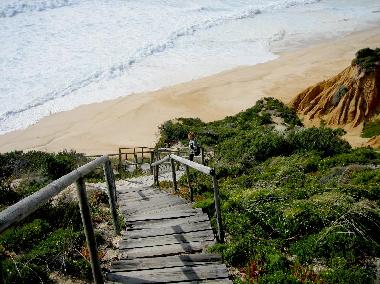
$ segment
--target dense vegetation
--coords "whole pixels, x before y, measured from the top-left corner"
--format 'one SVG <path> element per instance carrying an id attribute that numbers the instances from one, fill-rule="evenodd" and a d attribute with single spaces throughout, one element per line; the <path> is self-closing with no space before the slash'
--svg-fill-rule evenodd
<path id="1" fill-rule="evenodd" d="M 91 269 L 88 259 L 89 255 L 86 246 L 78 204 L 72 196 L 65 196 L 45 205 L 19 224 L 7 230 L 0 235 L 0 263 L 5 283 L 42 283 L 50 282 L 50 274 L 54 272 L 83 279 L 91 279 Z M 26 153 L 16 152 L 0 154 L 0 210 L 1 210 L 38 190 L 52 181 L 68 173 L 78 166 L 86 162 L 84 156 L 71 152 L 63 152 L 55 154 L 34 151 Z M 93 219 L 97 222 L 104 220 L 110 221 L 108 215 L 102 210 L 100 205 L 108 203 L 107 195 L 98 191 L 89 192 L 89 198 Z M 102 244 L 105 240 L 98 234 L 97 238 L 98 244 Z"/>
<path id="2" fill-rule="evenodd" d="M 361 136 L 365 138 L 370 138 L 375 136 L 380 135 L 380 122 L 379 120 L 375 120 L 373 121 L 369 121 L 364 123 L 363 131 L 362 132 Z"/>
<path id="3" fill-rule="evenodd" d="M 358 65 L 366 74 L 370 74 L 371 73 L 379 66 L 380 58 L 380 48 L 373 49 L 369 48 L 364 48 L 358 51 L 357 50 L 356 57 L 352 60 L 352 65 Z"/>
<path id="4" fill-rule="evenodd" d="M 375 258 L 380 256 L 380 155 L 370 148 L 352 149 L 346 141 L 342 140 L 343 130 L 333 130 L 325 127 L 305 129 L 294 112 L 275 99 L 265 99 L 257 102 L 255 106 L 234 116 L 216 122 L 204 123 L 198 119 L 179 119 L 164 123 L 161 127 L 160 145 L 185 142 L 187 131 L 194 131 L 203 146 L 215 148 L 215 152 L 208 165 L 216 167 L 221 189 L 223 220 L 227 236 L 227 243 L 217 245 L 212 249 L 221 253 L 227 263 L 238 269 L 236 283 L 372 283 L 376 277 Z M 196 194 L 196 206 L 203 208 L 213 217 L 214 213 L 211 181 L 204 175 L 192 172 Z M 282 127 L 275 126 L 273 121 L 277 121 Z"/>

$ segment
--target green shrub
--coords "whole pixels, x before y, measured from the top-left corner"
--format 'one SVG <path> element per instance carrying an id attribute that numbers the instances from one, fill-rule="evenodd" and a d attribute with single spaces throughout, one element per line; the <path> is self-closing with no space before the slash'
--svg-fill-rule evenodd
<path id="1" fill-rule="evenodd" d="M 348 152 L 351 148 L 348 142 L 340 138 L 345 134 L 344 129 L 333 129 L 322 127 L 317 128 L 315 127 L 298 130 L 289 132 L 288 139 L 289 143 L 294 151 L 316 151 L 320 153 L 325 157 Z"/>
<path id="2" fill-rule="evenodd" d="M 76 157 L 74 152 L 61 152 L 53 156 L 48 156 L 46 160 L 45 171 L 47 176 L 53 180 L 57 179 L 67 174 L 73 170 L 74 170 L 77 164 L 77 162 Z"/>
<path id="3" fill-rule="evenodd" d="M 376 120 L 374 121 L 369 121 L 364 123 L 364 126 L 361 135 L 361 137 L 366 138 L 370 138 L 374 136 L 380 135 L 380 120 Z"/>
<path id="4" fill-rule="evenodd" d="M 39 219 L 35 219 L 33 222 L 25 224 L 20 227 L 14 227 L 7 230 L 0 235 L 0 245 L 5 246 L 9 251 L 20 252 L 26 250 L 34 246 L 35 243 L 40 239 L 45 237 L 49 231 L 49 225 L 46 221 Z"/>
<path id="5" fill-rule="evenodd" d="M 357 51 L 355 59 L 353 59 L 352 63 L 353 67 L 354 65 L 358 65 L 366 74 L 369 74 L 373 72 L 377 67 L 377 65 L 380 59 L 380 48 L 373 49 L 369 48 L 364 48 Z"/>

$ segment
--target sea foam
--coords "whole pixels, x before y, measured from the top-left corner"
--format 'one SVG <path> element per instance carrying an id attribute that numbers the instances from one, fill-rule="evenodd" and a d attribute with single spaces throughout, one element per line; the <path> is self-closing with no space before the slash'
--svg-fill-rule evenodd
<path id="1" fill-rule="evenodd" d="M 287 46 L 319 37 L 336 37 L 380 19 L 380 14 L 370 12 L 379 8 L 376 1 L 366 0 L 358 2 L 351 0 L 346 0 L 343 8 L 339 1 L 301 0 L 231 0 L 221 1 L 193 0 L 189 1 L 169 0 L 154 1 L 146 0 L 136 1 L 114 0 L 22 0 L 18 1 L 6 0 L 0 3 L 0 70 L 3 75 L 0 80 L 0 134 L 27 126 L 54 112 L 68 110 L 80 105 L 111 99 L 134 92 L 147 91 L 208 75 L 241 65 L 251 65 L 277 58 L 272 52 L 273 47 L 283 45 Z"/>

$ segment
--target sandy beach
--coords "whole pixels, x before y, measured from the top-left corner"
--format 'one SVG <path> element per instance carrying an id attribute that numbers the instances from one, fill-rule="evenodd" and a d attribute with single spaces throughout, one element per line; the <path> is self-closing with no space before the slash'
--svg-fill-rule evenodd
<path id="1" fill-rule="evenodd" d="M 311 85 L 335 75 L 349 65 L 357 50 L 366 47 L 380 47 L 380 28 L 376 28 L 365 31 L 357 32 L 340 39 L 325 41 L 306 48 L 281 53 L 278 59 L 258 65 L 238 68 L 211 76 L 162 89 L 158 91 L 147 93 L 127 95 L 121 89 L 119 99 L 79 107 L 71 111 L 54 114 L 23 130 L 16 131 L 0 136 L 0 153 L 15 150 L 31 150 L 56 151 L 73 149 L 79 152 L 90 154 L 117 153 L 118 147 L 131 146 L 153 146 L 157 138 L 158 128 L 164 121 L 178 117 L 198 117 L 205 121 L 210 121 L 220 119 L 228 115 L 232 115 L 251 106 L 260 98 L 269 96 L 277 98 L 287 103 L 302 90 Z"/>

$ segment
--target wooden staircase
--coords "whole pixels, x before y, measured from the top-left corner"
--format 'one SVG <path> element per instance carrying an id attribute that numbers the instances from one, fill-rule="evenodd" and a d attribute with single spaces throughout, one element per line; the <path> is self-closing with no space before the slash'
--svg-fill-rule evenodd
<path id="1" fill-rule="evenodd" d="M 206 248 L 216 242 L 207 214 L 203 213 L 201 209 L 194 209 L 184 199 L 152 187 L 130 187 L 125 185 L 118 187 L 119 195 L 119 207 L 127 221 L 127 230 L 123 232 L 119 247 L 119 261 L 114 262 L 106 276 L 108 283 L 232 283 L 228 278 L 228 273 L 226 267 L 221 261 L 219 256 L 205 252 Z"/>

